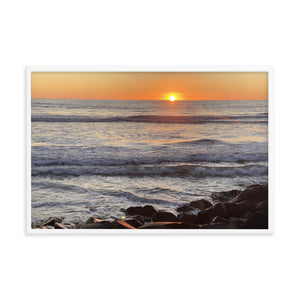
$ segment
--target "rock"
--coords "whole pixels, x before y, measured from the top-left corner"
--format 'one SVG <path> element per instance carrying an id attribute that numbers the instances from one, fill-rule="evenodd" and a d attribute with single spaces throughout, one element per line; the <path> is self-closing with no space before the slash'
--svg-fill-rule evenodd
<path id="1" fill-rule="evenodd" d="M 141 207 L 143 206 L 130 207 L 126 209 L 126 214 L 129 215 L 139 215 L 149 217 L 151 217 L 158 211 L 154 206 L 150 205 L 144 205 L 146 206 Z"/>
<path id="2" fill-rule="evenodd" d="M 250 212 L 256 212 L 256 207 L 255 203 L 247 201 L 243 201 L 238 203 L 237 202 L 237 207 L 240 209 L 245 211 L 245 213 Z"/>
<path id="3" fill-rule="evenodd" d="M 236 217 L 237 218 L 242 217 L 246 212 L 242 210 L 244 209 L 239 208 L 237 204 L 233 203 L 225 203 L 224 206 L 227 212 L 228 216 L 232 217 Z"/>
<path id="4" fill-rule="evenodd" d="M 198 219 L 198 223 L 201 224 L 206 224 L 210 223 L 211 219 L 213 218 L 210 213 L 208 213 L 204 210 L 202 211 L 200 211 L 197 215 Z"/>
<path id="5" fill-rule="evenodd" d="M 115 220 L 113 223 L 112 228 L 115 229 L 136 229 L 136 228 L 132 226 L 123 220 Z"/>
<path id="6" fill-rule="evenodd" d="M 61 223 L 55 223 L 54 228 L 57 229 L 68 229 L 68 227 Z"/>
<path id="7" fill-rule="evenodd" d="M 55 223 L 61 223 L 63 219 L 58 217 L 50 217 L 44 221 L 40 224 L 41 228 L 43 226 L 55 226 Z"/>
<path id="8" fill-rule="evenodd" d="M 258 203 L 256 209 L 257 207 L 257 211 L 268 211 L 268 202 L 266 201 L 262 201 Z"/>
<path id="9" fill-rule="evenodd" d="M 235 197 L 233 201 L 234 203 L 238 203 L 244 201 L 252 202 L 257 203 L 263 201 L 268 201 L 268 185 L 253 185 L 243 191 L 238 195 Z"/>
<path id="10" fill-rule="evenodd" d="M 235 197 L 241 193 L 241 191 L 239 190 L 229 190 L 231 191 L 218 192 L 214 192 L 211 194 L 211 198 L 214 200 L 222 201 L 223 202 L 230 201 Z"/>
<path id="11" fill-rule="evenodd" d="M 103 221 L 99 222 L 86 224 L 84 224 L 79 228 L 82 229 L 109 229 L 113 228 L 113 222 L 107 221 Z"/>
<path id="12" fill-rule="evenodd" d="M 141 222 L 143 226 L 144 222 L 144 218 L 142 216 L 138 215 L 134 215 L 130 218 L 133 218 L 140 222 L 140 224 Z M 127 220 L 126 218 L 125 220 Z"/>
<path id="13" fill-rule="evenodd" d="M 252 202 L 243 201 L 238 203 L 224 203 L 224 206 L 227 211 L 229 216 L 238 218 L 243 217 L 246 213 L 251 212 L 255 212 L 256 210 L 255 204 Z"/>
<path id="14" fill-rule="evenodd" d="M 183 205 L 185 206 L 181 206 L 176 209 L 177 212 L 189 212 L 193 210 L 193 208 L 192 207 L 188 205 Z"/>
<path id="15" fill-rule="evenodd" d="M 229 217 L 229 215 L 226 208 L 224 204 L 219 202 L 213 206 L 204 210 L 200 211 L 197 216 L 198 216 L 198 220 L 200 224 L 206 224 L 210 223 L 213 218 L 218 216 L 223 218 L 228 219 Z"/>
<path id="16" fill-rule="evenodd" d="M 227 229 L 239 229 L 243 223 L 248 219 L 244 218 L 237 218 L 231 217 L 228 224 L 227 225 Z"/>
<path id="17" fill-rule="evenodd" d="M 76 227 L 76 225 L 72 223 L 70 223 L 66 222 L 68 223 L 63 223 L 63 226 L 67 228 L 65 229 L 75 229 Z"/>
<path id="18" fill-rule="evenodd" d="M 221 223 L 216 223 L 206 224 L 201 226 L 201 229 L 226 229 L 227 227 L 227 223 L 223 223 L 219 222 Z"/>
<path id="19" fill-rule="evenodd" d="M 85 224 L 89 224 L 94 223 L 101 222 L 102 220 L 98 218 L 94 217 L 91 217 L 85 221 Z"/>
<path id="20" fill-rule="evenodd" d="M 257 212 L 255 214 L 242 224 L 240 228 L 243 229 L 268 229 L 268 214 L 264 212 Z"/>
<path id="21" fill-rule="evenodd" d="M 229 219 L 231 217 L 235 217 L 237 218 L 244 217 L 246 213 L 251 212 L 255 212 L 256 210 L 254 203 L 245 201 L 241 201 L 243 202 L 235 203 L 222 203 L 220 202 L 209 208 L 199 212 L 198 215 L 199 223 L 202 224 L 207 224 L 211 222 L 217 223 L 215 221 L 219 219 L 213 220 L 213 219 L 217 217 L 221 218 L 225 219 Z M 218 220 L 223 222 L 222 219 Z"/>
<path id="22" fill-rule="evenodd" d="M 229 218 L 229 214 L 227 210 L 227 206 L 225 205 L 228 203 L 224 204 L 219 202 L 218 203 L 214 205 L 214 206 L 207 210 L 210 210 L 212 215 L 214 216 L 218 216 L 227 219 Z"/>
<path id="23" fill-rule="evenodd" d="M 211 223 L 228 223 L 228 220 L 222 217 L 217 216 L 215 217 L 211 220 Z"/>
<path id="24" fill-rule="evenodd" d="M 177 220 L 177 216 L 170 212 L 161 211 L 157 211 L 152 217 L 152 220 L 155 222 L 176 222 Z"/>
<path id="25" fill-rule="evenodd" d="M 194 229 L 199 228 L 195 225 L 193 225 L 189 223 L 181 222 L 152 222 L 154 223 L 149 223 L 138 228 L 139 229 Z"/>
<path id="26" fill-rule="evenodd" d="M 125 221 L 125 222 L 130 225 L 134 227 L 135 228 L 137 228 L 144 225 L 145 224 L 141 222 L 135 218 L 127 218 L 123 220 Z"/>
<path id="27" fill-rule="evenodd" d="M 212 206 L 212 204 L 208 201 L 204 199 L 200 199 L 200 200 L 193 201 L 188 204 L 192 207 L 197 208 L 201 210 L 206 209 Z"/>
<path id="28" fill-rule="evenodd" d="M 245 214 L 243 218 L 248 219 L 255 215 L 255 213 L 249 212 Z"/>
<path id="29" fill-rule="evenodd" d="M 229 218 L 229 214 L 227 210 L 227 203 L 225 204 L 219 202 L 205 211 L 211 214 L 212 217 L 216 217 L 217 216 L 227 219 Z"/>
<path id="30" fill-rule="evenodd" d="M 40 223 L 34 222 L 36 223 L 32 223 L 31 226 L 32 229 L 36 229 L 36 228 L 40 229 Z"/>
<path id="31" fill-rule="evenodd" d="M 179 222 L 184 222 L 193 224 L 197 224 L 198 223 L 198 219 L 197 215 L 182 213 L 178 215 L 177 218 Z"/>

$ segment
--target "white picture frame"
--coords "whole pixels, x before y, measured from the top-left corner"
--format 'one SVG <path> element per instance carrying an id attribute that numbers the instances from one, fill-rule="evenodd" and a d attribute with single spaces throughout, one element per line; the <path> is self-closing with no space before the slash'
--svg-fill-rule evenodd
<path id="1" fill-rule="evenodd" d="M 26 161 L 25 175 L 26 179 L 26 218 L 25 230 L 27 234 L 32 234 L 36 235 L 40 234 L 71 235 L 75 234 L 86 235 L 118 234 L 135 235 L 147 235 L 170 234 L 175 235 L 181 234 L 206 235 L 230 235 L 237 234 L 241 235 L 250 234 L 272 234 L 274 231 L 274 70 L 272 67 L 260 66 L 170 66 L 130 66 L 126 67 L 122 66 L 51 66 L 28 66 L 26 69 L 26 124 L 25 128 L 26 140 L 26 145 L 25 149 Z M 62 230 L 40 229 L 32 229 L 31 224 L 31 72 L 268 72 L 268 164 L 269 204 L 268 208 L 269 220 L 269 224 L 268 229 L 213 229 L 178 229 L 135 230 L 103 229 L 99 230 L 91 229 L 74 229 Z"/>

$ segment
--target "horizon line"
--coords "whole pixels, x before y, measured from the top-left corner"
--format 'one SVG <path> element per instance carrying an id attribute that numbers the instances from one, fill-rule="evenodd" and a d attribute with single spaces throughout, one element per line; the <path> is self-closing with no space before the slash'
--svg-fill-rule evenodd
<path id="1" fill-rule="evenodd" d="M 50 98 L 47 97 L 43 98 L 31 98 L 31 100 L 40 100 L 38 99 L 45 100 L 91 100 L 96 100 L 115 101 L 171 101 L 168 99 L 113 99 L 93 98 Z M 173 102 L 180 101 L 268 101 L 268 99 L 177 99 Z"/>

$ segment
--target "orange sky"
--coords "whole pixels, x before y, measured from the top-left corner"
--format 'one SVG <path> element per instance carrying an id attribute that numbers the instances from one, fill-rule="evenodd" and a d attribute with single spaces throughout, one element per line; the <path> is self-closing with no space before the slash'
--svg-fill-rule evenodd
<path id="1" fill-rule="evenodd" d="M 32 98 L 87 99 L 130 99 L 145 100 L 149 99 L 158 100 L 168 100 L 171 95 L 175 96 L 177 100 L 268 100 L 268 72 L 31 72 L 31 94 Z"/>

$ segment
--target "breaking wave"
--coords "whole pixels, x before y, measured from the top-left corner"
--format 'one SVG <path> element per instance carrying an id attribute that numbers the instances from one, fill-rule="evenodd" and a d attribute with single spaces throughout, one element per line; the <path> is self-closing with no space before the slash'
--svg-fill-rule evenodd
<path id="1" fill-rule="evenodd" d="M 32 116 L 31 121 L 34 122 L 107 122 L 111 123 L 116 122 L 126 122 L 149 123 L 156 123 L 191 124 L 214 123 L 267 123 L 267 115 L 256 114 L 258 115 L 232 115 L 228 116 L 218 115 L 185 116 L 168 115 L 142 115 L 126 116 L 106 117 L 63 115 Z"/>
<path id="2" fill-rule="evenodd" d="M 184 165 L 176 165 L 170 166 L 166 165 L 144 166 L 130 166 L 108 167 L 78 167 L 70 166 L 68 167 L 64 166 L 52 168 L 35 168 L 32 172 L 32 176 L 73 176 L 90 175 L 113 176 L 127 176 L 134 177 L 151 176 L 149 177 L 158 176 L 183 177 L 195 177 L 199 178 L 204 177 L 224 177 L 247 176 L 264 176 L 268 174 L 268 167 L 264 165 L 254 164 L 246 165 L 237 167 L 235 166 L 225 166 L 216 167 L 205 166 L 182 164 Z"/>
<path id="3" fill-rule="evenodd" d="M 171 142 L 172 144 L 181 145 L 198 145 L 203 144 L 207 145 L 220 144 L 224 144 L 225 142 L 220 140 L 214 139 L 197 139 L 193 140 L 189 140 L 181 141 Z"/>
<path id="4" fill-rule="evenodd" d="M 225 153 L 221 154 L 217 153 L 213 154 L 200 153 L 198 154 L 193 154 L 182 156 L 183 155 L 173 156 L 149 157 L 145 156 L 141 157 L 107 158 L 108 157 L 101 158 L 79 159 L 73 158 L 62 159 L 54 158 L 32 158 L 32 167 L 47 166 L 91 166 L 119 166 L 134 165 L 134 166 L 150 164 L 179 163 L 199 163 L 203 162 L 216 163 L 222 162 L 229 163 L 236 163 L 259 162 L 268 160 L 268 153 L 251 153 L 229 154 Z"/>

